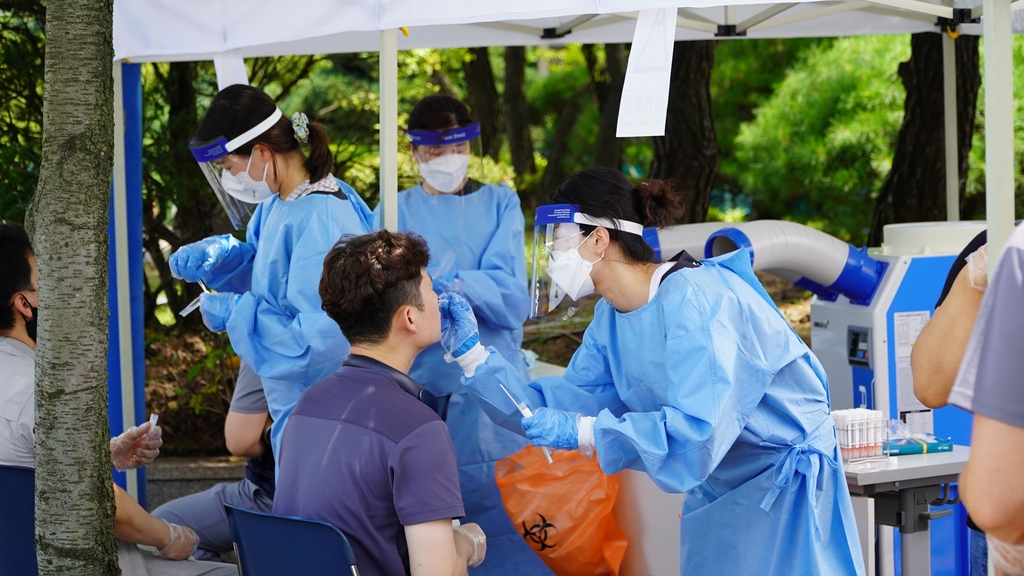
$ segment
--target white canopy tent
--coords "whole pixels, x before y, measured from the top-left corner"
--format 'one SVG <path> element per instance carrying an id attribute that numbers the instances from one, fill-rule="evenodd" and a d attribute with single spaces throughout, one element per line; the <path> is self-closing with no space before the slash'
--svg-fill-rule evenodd
<path id="1" fill-rule="evenodd" d="M 120 0 L 115 3 L 115 57 L 137 61 L 209 60 L 221 53 L 239 49 L 242 57 L 378 51 L 380 31 L 405 26 L 412 34 L 398 38 L 398 49 L 480 46 L 507 46 L 579 43 L 631 42 L 637 11 L 644 8 L 679 7 L 676 40 L 700 40 L 739 34 L 752 38 L 820 37 L 891 34 L 937 31 L 936 18 L 970 18 L 981 14 L 980 8 L 964 3 L 978 0 L 957 0 L 955 8 L 920 0 L 851 0 L 824 2 L 793 1 L 788 3 L 736 2 L 724 7 L 720 0 L 599 1 L 553 0 L 549 2 L 519 1 L 515 10 L 500 7 L 502 3 L 444 0 L 416 2 L 409 0 L 385 0 L 344 4 L 322 0 L 306 0 L 284 4 L 242 0 L 231 3 L 231 12 L 212 10 L 204 0 L 181 0 L 172 4 Z M 962 24 L 962 33 L 981 34 L 982 24 Z M 1017 32 L 1024 30 L 1024 13 L 1016 17 Z M 492 8 L 480 11 L 478 4 Z M 1024 8 L 1022 1 L 1013 8 Z"/>
<path id="2" fill-rule="evenodd" d="M 490 0 L 367 0 L 355 1 L 295 0 L 286 3 L 251 0 L 173 0 L 116 0 L 114 4 L 114 58 L 127 62 L 161 62 L 348 52 L 381 51 L 381 199 L 385 226 L 397 226 L 397 49 L 422 48 L 632 42 L 638 9 L 677 8 L 676 40 L 696 40 L 722 38 L 815 37 L 939 32 L 938 18 L 960 22 L 959 33 L 985 35 L 987 214 L 991 247 L 1001 247 L 1012 230 L 1014 218 L 1013 100 L 1011 32 L 1024 32 L 1024 0 L 953 0 L 950 5 L 923 0 L 845 0 L 818 2 L 802 0 L 780 3 L 735 0 L 724 6 L 722 0 L 518 0 L 509 3 Z M 958 219 L 954 40 L 944 34 L 947 159 L 947 197 L 950 219 Z M 117 127 L 114 206 L 115 236 L 123 236 L 125 228 L 125 162 L 122 111 L 115 109 Z M 116 241 L 119 318 L 127 318 L 130 307 L 127 280 L 128 245 Z M 122 395 L 132 395 L 132 354 L 121 353 Z M 135 338 L 124 324 L 119 332 L 120 350 L 129 350 Z M 125 425 L 137 422 L 130 398 L 123 398 Z M 410 35 L 399 34 L 397 28 L 406 26 Z M 114 100 L 120 107 L 120 92 Z"/>

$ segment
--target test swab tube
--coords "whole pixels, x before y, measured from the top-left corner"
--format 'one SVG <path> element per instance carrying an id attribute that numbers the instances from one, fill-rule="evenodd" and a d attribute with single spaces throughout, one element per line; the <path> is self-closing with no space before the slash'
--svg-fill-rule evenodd
<path id="1" fill-rule="evenodd" d="M 159 415 L 153 412 L 149 420 L 150 428 L 147 432 L 144 442 L 148 443 L 148 442 L 153 431 L 157 424 Z"/>
<path id="2" fill-rule="evenodd" d="M 517 401 L 508 390 L 505 386 L 499 383 L 499 385 L 509 398 L 516 406 L 523 417 L 531 417 L 533 414 L 531 409 L 527 406 L 525 402 Z M 553 464 L 553 461 L 549 447 L 542 447 L 542 450 L 549 465 Z"/>
<path id="3" fill-rule="evenodd" d="M 199 307 L 201 302 L 201 297 L 197 297 L 178 314 L 182 317 L 184 317 L 191 313 Z M 200 278 L 197 282 L 203 292 L 209 294 L 210 292 L 204 282 Z"/>

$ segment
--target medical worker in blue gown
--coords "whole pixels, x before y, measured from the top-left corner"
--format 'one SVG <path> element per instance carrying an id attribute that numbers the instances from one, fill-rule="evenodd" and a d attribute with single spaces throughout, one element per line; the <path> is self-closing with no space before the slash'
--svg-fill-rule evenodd
<path id="1" fill-rule="evenodd" d="M 169 258 L 172 275 L 190 282 L 202 280 L 217 293 L 201 295 L 201 312 L 205 325 L 214 332 L 227 332 L 234 350 L 261 376 L 273 424 L 270 442 L 276 454 L 285 422 L 303 390 L 338 369 L 350 348 L 337 325 L 322 311 L 318 288 L 325 256 L 341 235 L 367 233 L 373 216 L 353 188 L 331 175 L 332 157 L 324 127 L 309 122 L 302 113 L 285 118 L 271 98 L 256 88 L 236 84 L 218 92 L 189 145 L 214 190 L 236 224 L 249 215 L 238 208 L 238 201 L 257 205 L 246 228 L 245 242 L 230 235 L 214 236 L 182 247 Z"/>
<path id="2" fill-rule="evenodd" d="M 752 272 L 749 252 L 744 250 L 701 262 L 684 253 L 659 267 L 641 236 L 644 227 L 671 225 L 680 211 L 680 198 L 663 183 L 651 181 L 633 187 L 622 174 L 605 168 L 579 172 L 556 190 L 551 205 L 538 208 L 534 283 L 538 298 L 533 312 L 544 313 L 596 291 L 604 298 L 597 304 L 593 320 L 563 377 L 546 377 L 528 383 L 493 350 L 480 345 L 471 309 L 453 294 L 442 316 L 442 343 L 465 371 L 464 383 L 492 418 L 511 430 L 523 431 L 536 445 L 595 454 L 605 472 L 614 473 L 627 468 L 646 472 L 664 492 L 686 493 L 681 518 L 682 575 L 862 575 L 864 566 L 829 405 L 826 376 L 819 362 L 783 318 Z M 500 382 L 534 409 L 534 415 L 523 419 L 499 387 Z"/>
<path id="3" fill-rule="evenodd" d="M 423 183 L 398 194 L 398 229 L 403 232 L 413 231 L 427 240 L 432 260 L 428 269 L 437 292 L 453 291 L 466 299 L 479 319 L 480 341 L 496 350 L 522 378 L 528 373 L 521 354 L 522 326 L 528 315 L 530 299 L 527 292 L 523 217 L 517 193 L 505 185 L 484 184 L 466 177 L 471 157 L 471 142 L 480 136 L 480 128 L 465 105 L 451 96 L 435 95 L 422 99 L 410 113 L 407 131 Z M 452 394 L 446 419 L 457 453 L 461 488 L 468 521 L 478 523 L 488 535 L 488 560 L 470 572 L 475 575 L 551 574 L 530 547 L 505 513 L 494 477 L 495 462 L 526 446 L 526 439 L 492 423 L 460 384 L 461 371 L 456 364 L 445 362 L 443 349 L 436 345 L 420 353 L 409 375 L 435 394 Z M 381 226 L 379 205 L 375 213 L 375 225 Z"/>

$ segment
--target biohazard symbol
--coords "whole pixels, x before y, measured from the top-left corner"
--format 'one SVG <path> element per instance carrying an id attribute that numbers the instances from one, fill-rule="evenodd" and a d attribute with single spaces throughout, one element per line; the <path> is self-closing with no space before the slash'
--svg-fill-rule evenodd
<path id="1" fill-rule="evenodd" d="M 557 528 L 552 524 L 548 522 L 544 516 L 538 513 L 536 516 L 540 519 L 528 526 L 525 520 L 522 523 L 524 531 L 523 534 L 524 538 L 537 545 L 537 551 L 540 552 L 546 549 L 555 547 L 558 543 L 547 543 L 552 531 L 557 533 Z"/>

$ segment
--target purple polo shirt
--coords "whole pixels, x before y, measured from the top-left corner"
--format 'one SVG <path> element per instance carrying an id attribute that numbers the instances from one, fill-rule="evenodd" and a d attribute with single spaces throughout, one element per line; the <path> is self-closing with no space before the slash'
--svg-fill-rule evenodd
<path id="1" fill-rule="evenodd" d="M 326 521 L 339 528 L 350 541 L 362 576 L 409 574 L 409 554 L 403 526 L 464 516 L 455 451 L 446 426 L 436 413 L 401 388 L 389 375 L 377 370 L 347 366 L 304 391 L 286 425 L 282 439 L 274 513 Z"/>

